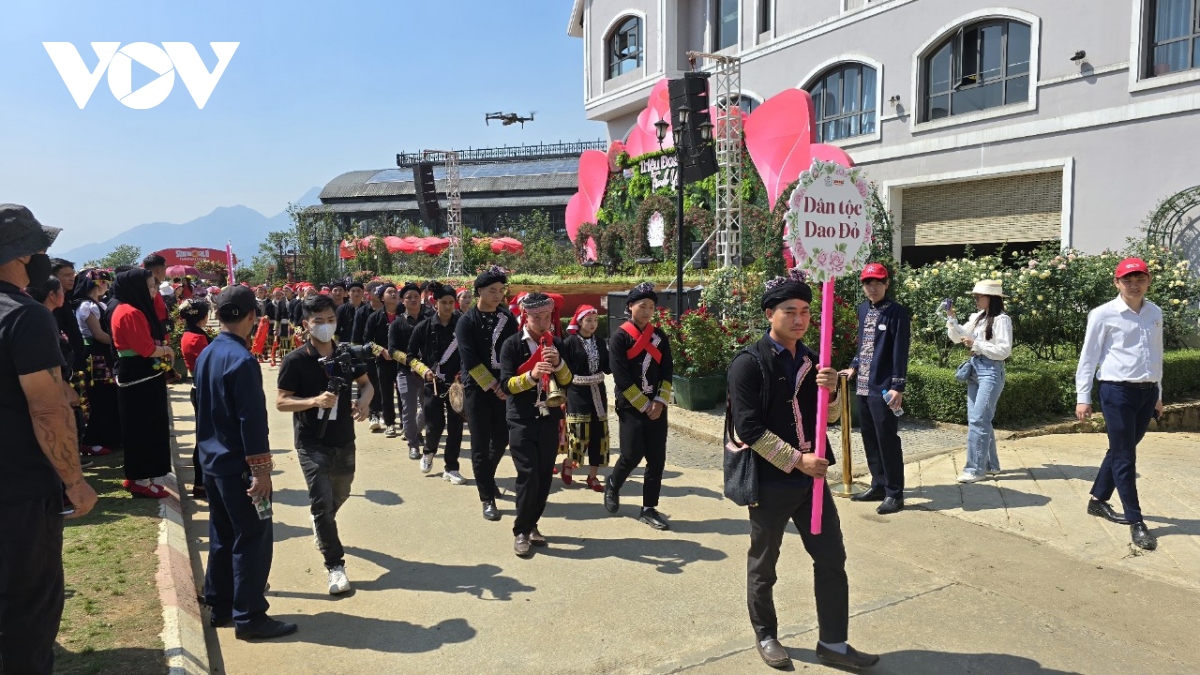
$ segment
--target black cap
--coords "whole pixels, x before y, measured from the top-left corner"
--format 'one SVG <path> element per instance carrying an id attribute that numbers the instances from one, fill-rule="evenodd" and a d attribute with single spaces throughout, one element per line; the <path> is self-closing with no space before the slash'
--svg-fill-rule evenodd
<path id="1" fill-rule="evenodd" d="M 44 227 L 25 206 L 13 204 L 0 204 L 0 264 L 25 256 L 47 250 L 51 246 L 61 230 L 58 228 Z"/>
<path id="2" fill-rule="evenodd" d="M 256 314 L 258 309 L 257 299 L 252 291 L 247 287 L 239 285 L 225 287 L 218 295 L 215 302 L 219 316 L 224 319 L 239 319 L 248 315 Z"/>

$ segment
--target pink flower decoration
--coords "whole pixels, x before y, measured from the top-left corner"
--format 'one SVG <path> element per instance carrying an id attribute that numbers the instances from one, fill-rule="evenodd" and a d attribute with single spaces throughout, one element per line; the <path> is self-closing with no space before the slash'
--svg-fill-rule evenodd
<path id="1" fill-rule="evenodd" d="M 829 271 L 835 274 L 839 274 L 845 270 L 845 255 L 841 252 L 835 251 L 830 254 L 829 261 Z"/>
<path id="2" fill-rule="evenodd" d="M 828 252 L 823 252 L 818 254 L 816 262 L 819 267 L 826 270 L 829 260 L 829 256 Z"/>

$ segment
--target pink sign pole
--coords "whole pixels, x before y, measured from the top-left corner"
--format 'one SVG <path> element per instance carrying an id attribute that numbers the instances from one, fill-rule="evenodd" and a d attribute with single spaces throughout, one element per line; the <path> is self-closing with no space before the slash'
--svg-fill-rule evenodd
<path id="1" fill-rule="evenodd" d="M 228 284 L 230 286 L 236 285 L 234 266 L 234 259 L 231 247 L 231 243 L 227 242 L 226 250 L 227 256 Z"/>
<path id="2" fill-rule="evenodd" d="M 823 283 L 822 296 L 821 327 L 819 359 L 819 369 L 829 368 L 832 360 L 832 350 L 835 292 L 835 280 L 831 279 Z M 816 434 L 814 445 L 814 453 L 819 458 L 824 458 L 826 454 L 826 433 L 830 400 L 830 392 L 822 387 L 818 387 Z M 813 478 L 812 514 L 810 528 L 813 535 L 822 534 L 823 498 L 826 485 L 824 478 Z"/>

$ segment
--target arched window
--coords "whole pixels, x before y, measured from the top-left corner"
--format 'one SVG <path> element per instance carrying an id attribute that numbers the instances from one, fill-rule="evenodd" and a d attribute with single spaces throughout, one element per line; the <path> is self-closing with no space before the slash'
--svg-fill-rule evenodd
<path id="1" fill-rule="evenodd" d="M 860 63 L 847 63 L 830 68 L 807 89 L 813 98 L 819 142 L 827 142 L 850 137 L 875 133 L 876 127 L 877 94 L 876 82 L 877 74 L 874 68 Z"/>
<path id="2" fill-rule="evenodd" d="M 1144 77 L 1153 77 L 1200 67 L 1200 0 L 1149 0 L 1147 31 L 1149 46 L 1144 72 Z"/>
<path id="3" fill-rule="evenodd" d="M 922 62 L 924 79 L 922 121 L 930 121 L 956 115 L 967 114 L 1010 104 L 1029 101 L 1031 30 L 1029 25 L 1015 20 L 995 19 L 966 25 L 930 51 Z"/>
<path id="4" fill-rule="evenodd" d="M 642 28 L 640 17 L 629 17 L 622 22 L 610 35 L 607 42 L 608 74 L 608 80 L 633 71 L 642 66 L 643 60 Z"/>

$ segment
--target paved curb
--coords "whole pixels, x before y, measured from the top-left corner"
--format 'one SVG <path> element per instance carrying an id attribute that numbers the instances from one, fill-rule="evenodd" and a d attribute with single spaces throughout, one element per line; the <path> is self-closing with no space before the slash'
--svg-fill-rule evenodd
<path id="1" fill-rule="evenodd" d="M 173 496 L 160 500 L 161 519 L 156 553 L 159 559 L 156 581 L 163 610 L 163 630 L 161 634 L 169 675 L 207 675 L 210 671 L 207 644 L 191 566 L 192 552 L 189 547 L 179 495 L 178 467 L 174 468 L 166 486 Z M 172 463 L 181 456 L 174 437 L 174 416 L 172 413 Z"/>

